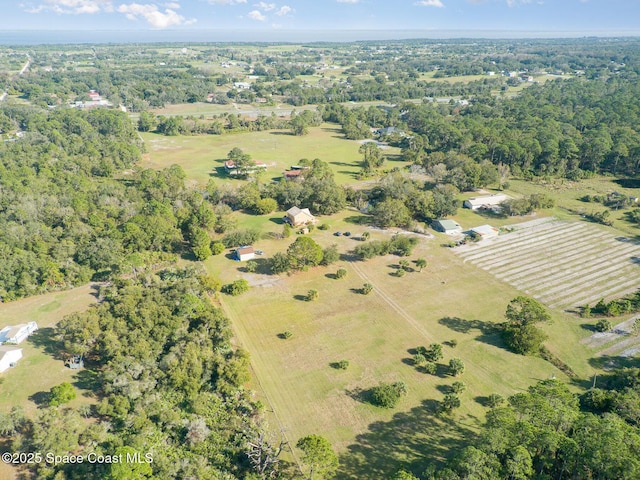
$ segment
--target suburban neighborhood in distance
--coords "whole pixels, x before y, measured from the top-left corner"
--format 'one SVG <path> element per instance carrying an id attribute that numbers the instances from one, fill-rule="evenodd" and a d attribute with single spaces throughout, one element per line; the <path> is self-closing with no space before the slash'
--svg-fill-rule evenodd
<path id="1" fill-rule="evenodd" d="M 194 39 L 210 22 L 184 1 L 169 5 L 51 1 L 7 8 L 5 20 L 41 22 L 46 14 L 62 29 L 74 18 L 115 30 L 108 41 L 90 41 L 95 32 L 79 32 L 79 41 L 46 31 L 31 41 L 0 33 L 0 479 L 271 479 L 446 480 L 639 479 L 640 470 L 640 39 L 620 22 L 619 33 L 510 35 L 410 33 L 387 29 L 353 31 L 354 38 L 314 39 L 308 18 L 327 15 L 307 5 L 201 1 L 198 8 L 232 25 L 263 25 L 243 40 Z M 319 5 L 336 13 L 336 33 L 346 21 L 409 21 L 412 16 L 458 21 L 537 18 L 543 11 L 563 18 L 573 12 L 540 3 L 433 0 L 382 5 L 321 1 Z M 574 15 L 602 12 L 596 1 L 576 3 Z M 155 30 L 128 34 L 118 21 L 145 23 Z M 617 6 L 622 17 L 633 17 L 635 6 Z"/>

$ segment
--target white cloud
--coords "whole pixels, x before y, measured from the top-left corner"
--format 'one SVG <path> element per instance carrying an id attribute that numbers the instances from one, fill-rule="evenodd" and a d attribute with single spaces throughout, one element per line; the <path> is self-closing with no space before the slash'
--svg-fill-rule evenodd
<path id="1" fill-rule="evenodd" d="M 261 12 L 257 10 L 253 10 L 248 13 L 247 16 L 252 19 L 258 21 L 262 21 L 262 22 L 266 20 L 266 16 L 261 13 Z"/>
<path id="2" fill-rule="evenodd" d="M 179 3 L 171 2 L 167 3 L 166 2 L 163 6 L 167 8 L 177 10 L 175 9 L 180 9 L 181 7 Z"/>
<path id="3" fill-rule="evenodd" d="M 264 10 L 265 12 L 270 11 L 275 9 L 276 7 L 275 3 L 267 3 L 262 1 L 253 5 L 257 7 L 260 9 Z"/>
<path id="4" fill-rule="evenodd" d="M 247 0 L 208 0 L 210 4 L 225 5 L 247 4 Z"/>
<path id="5" fill-rule="evenodd" d="M 133 20 L 143 19 L 154 28 L 159 29 L 167 28 L 172 26 L 195 23 L 195 20 L 188 20 L 173 9 L 167 8 L 161 12 L 155 4 L 141 4 L 133 3 L 131 4 L 123 4 L 118 7 L 117 11 L 124 14 L 128 19 Z"/>
<path id="6" fill-rule="evenodd" d="M 517 5 L 523 4 L 527 4 L 531 3 L 532 0 L 507 0 L 507 5 L 510 7 L 519 6 Z"/>
<path id="7" fill-rule="evenodd" d="M 38 6 L 25 10 L 29 13 L 40 13 L 44 11 L 52 11 L 59 14 L 93 14 L 101 12 L 113 12 L 112 0 L 44 0 L 44 3 Z"/>
<path id="8" fill-rule="evenodd" d="M 281 16 L 285 16 L 294 11 L 291 7 L 287 5 L 283 5 L 279 10 L 275 12 L 276 15 Z"/>
<path id="9" fill-rule="evenodd" d="M 420 0 L 416 2 L 415 1 L 414 5 L 422 6 L 426 6 L 442 8 L 444 7 L 444 5 L 441 0 Z"/>
<path id="10" fill-rule="evenodd" d="M 338 3 L 350 3 L 352 4 L 357 3 L 360 1 L 358 0 L 337 0 Z"/>

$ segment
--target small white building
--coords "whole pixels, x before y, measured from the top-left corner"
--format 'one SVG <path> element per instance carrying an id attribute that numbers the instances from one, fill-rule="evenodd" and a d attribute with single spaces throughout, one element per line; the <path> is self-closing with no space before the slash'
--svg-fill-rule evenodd
<path id="1" fill-rule="evenodd" d="M 512 198 L 504 194 L 495 194 L 487 196 L 473 197 L 468 199 L 464 201 L 464 207 L 468 208 L 472 210 L 485 209 L 492 209 L 499 206 L 503 202 Z"/>
<path id="2" fill-rule="evenodd" d="M 15 366 L 22 357 L 22 348 L 13 347 L 13 346 L 2 345 L 0 348 L 0 373 L 5 371 L 11 367 Z"/>
<path id="3" fill-rule="evenodd" d="M 472 228 L 469 231 L 479 235 L 482 239 L 487 238 L 496 237 L 499 233 L 499 229 L 487 224 Z"/>
<path id="4" fill-rule="evenodd" d="M 255 258 L 255 252 L 252 246 L 246 246 L 244 247 L 240 247 L 236 249 L 235 255 L 237 260 L 243 262 L 241 261 L 246 261 L 251 260 Z"/>
<path id="5" fill-rule="evenodd" d="M 0 345 L 5 344 L 19 344 L 36 331 L 38 330 L 38 326 L 36 322 L 32 321 L 27 323 L 14 326 L 8 326 L 0 330 Z"/>
<path id="6" fill-rule="evenodd" d="M 456 222 L 452 220 L 446 219 L 435 220 L 432 224 L 432 227 L 437 231 L 444 233 L 448 235 L 458 235 L 462 233 L 462 229 L 461 225 Z"/>

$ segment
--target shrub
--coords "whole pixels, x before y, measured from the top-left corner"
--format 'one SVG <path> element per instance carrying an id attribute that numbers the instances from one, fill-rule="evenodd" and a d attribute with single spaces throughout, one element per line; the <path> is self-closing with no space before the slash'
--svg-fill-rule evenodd
<path id="1" fill-rule="evenodd" d="M 319 264 L 326 266 L 334 263 L 339 260 L 339 255 L 336 243 L 330 246 L 323 249 L 323 255 L 322 260 Z"/>
<path id="2" fill-rule="evenodd" d="M 246 245 L 251 245 L 257 241 L 260 237 L 260 232 L 256 230 L 252 229 L 240 229 L 229 233 L 222 238 L 222 242 L 224 246 L 228 248 L 241 246 Z"/>
<path id="3" fill-rule="evenodd" d="M 230 284 L 224 285 L 222 288 L 222 292 L 233 296 L 237 296 L 242 294 L 249 290 L 249 283 L 244 279 L 240 279 L 235 281 Z"/>
<path id="4" fill-rule="evenodd" d="M 278 205 L 275 199 L 269 198 L 264 198 L 256 202 L 254 206 L 254 211 L 259 215 L 263 215 L 268 214 L 273 212 L 277 209 Z"/>
<path id="5" fill-rule="evenodd" d="M 280 335 L 282 339 L 287 339 L 291 338 L 293 334 L 289 331 L 285 331 Z"/>
<path id="6" fill-rule="evenodd" d="M 419 366 L 423 365 L 427 363 L 427 359 L 426 358 L 423 354 L 419 353 L 417 353 L 413 355 L 413 361 L 415 365 Z"/>
<path id="7" fill-rule="evenodd" d="M 423 366 L 425 373 L 433 375 L 436 374 L 437 370 L 437 364 L 433 362 L 428 362 Z"/>
<path id="8" fill-rule="evenodd" d="M 320 230 L 322 230 L 324 231 L 329 229 L 331 227 L 326 223 L 324 223 L 318 226 L 319 231 Z"/>
<path id="9" fill-rule="evenodd" d="M 443 353 L 442 344 L 434 343 L 429 345 L 426 349 L 425 347 L 421 347 L 424 351 L 424 355 L 428 361 L 433 362 L 437 362 L 443 358 Z"/>
<path id="10" fill-rule="evenodd" d="M 504 403 L 504 398 L 500 395 L 496 393 L 491 393 L 487 399 L 487 403 L 490 408 L 495 408 L 499 406 L 503 403 Z"/>
<path id="11" fill-rule="evenodd" d="M 350 362 L 347 360 L 342 360 L 338 362 L 334 362 L 332 365 L 332 367 L 340 370 L 345 370 L 349 368 Z"/>
<path id="12" fill-rule="evenodd" d="M 374 405 L 386 408 L 392 408 L 397 405 L 402 395 L 406 395 L 407 391 L 404 382 L 386 383 L 382 382 L 377 386 L 371 389 L 371 400 Z"/>
<path id="13" fill-rule="evenodd" d="M 284 273 L 290 270 L 289 258 L 285 253 L 278 252 L 270 259 L 269 264 L 269 268 L 272 274 L 279 274 Z"/>
<path id="14" fill-rule="evenodd" d="M 313 289 L 310 289 L 305 297 L 305 300 L 308 301 L 314 301 L 318 299 L 319 298 L 319 294 L 317 290 Z"/>
<path id="15" fill-rule="evenodd" d="M 347 274 L 347 270 L 343 268 L 341 268 L 337 270 L 336 274 L 336 278 L 340 279 L 345 277 Z"/>
<path id="16" fill-rule="evenodd" d="M 454 394 L 458 394 L 462 393 L 466 389 L 466 385 L 463 382 L 459 381 L 455 381 L 451 386 L 451 390 Z"/>
<path id="17" fill-rule="evenodd" d="M 406 274 L 406 270 L 402 269 L 404 268 L 399 268 L 396 272 L 396 276 L 398 277 L 402 277 Z"/>
<path id="18" fill-rule="evenodd" d="M 251 260 L 247 262 L 245 266 L 246 271 L 252 273 L 256 271 L 258 266 L 257 262 L 252 260 Z"/>
<path id="19" fill-rule="evenodd" d="M 606 319 L 601 319 L 596 323 L 595 327 L 598 332 L 606 332 L 611 330 L 612 328 L 612 324 L 610 320 Z"/>
<path id="20" fill-rule="evenodd" d="M 213 255 L 218 255 L 225 251 L 225 245 L 221 242 L 219 242 L 215 241 L 217 242 L 212 242 L 211 246 L 211 250 Z"/>
<path id="21" fill-rule="evenodd" d="M 373 285 L 369 283 L 365 283 L 362 288 L 361 291 L 362 294 L 367 295 L 373 290 Z"/>
<path id="22" fill-rule="evenodd" d="M 464 371 L 465 366 L 462 360 L 457 358 L 454 358 L 449 361 L 449 371 L 452 376 L 457 376 L 463 373 Z"/>
<path id="23" fill-rule="evenodd" d="M 51 406 L 57 406 L 68 402 L 76 398 L 76 393 L 74 388 L 71 384 L 67 382 L 63 382 L 62 384 L 50 388 L 50 400 L 49 402 Z"/>

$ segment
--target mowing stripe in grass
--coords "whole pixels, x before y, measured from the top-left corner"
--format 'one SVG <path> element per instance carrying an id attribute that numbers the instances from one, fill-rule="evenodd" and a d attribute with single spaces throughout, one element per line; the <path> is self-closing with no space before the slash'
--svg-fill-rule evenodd
<path id="1" fill-rule="evenodd" d="M 552 258 L 544 265 L 535 269 L 525 269 L 522 274 L 510 277 L 505 275 L 496 274 L 497 277 L 514 284 L 525 284 L 530 288 L 537 287 L 543 284 L 543 287 L 553 285 L 560 281 L 566 281 L 582 274 L 583 275 L 601 266 L 623 258 L 623 252 L 619 252 L 616 256 L 611 257 L 595 256 L 591 258 L 600 259 L 594 263 L 580 263 L 580 258 L 576 258 L 575 255 L 568 261 L 560 262 L 562 261 L 554 262 Z M 531 283 L 524 280 L 517 282 L 526 276 L 535 274 L 538 269 L 543 269 L 549 272 L 542 281 L 536 276 Z M 586 256 L 589 251 L 580 251 L 580 255 Z M 599 250 L 593 253 L 598 253 L 605 254 L 607 251 Z M 566 269 L 565 266 L 574 267 Z"/>
<path id="2" fill-rule="evenodd" d="M 482 267 L 486 266 L 491 267 L 505 262 L 512 258 L 521 258 L 531 251 L 537 251 L 545 248 L 541 245 L 552 243 L 556 240 L 564 240 L 564 243 L 569 244 L 573 239 L 567 237 L 567 235 L 578 228 L 573 228 L 566 231 L 556 231 L 552 234 L 547 236 L 536 235 L 512 244 L 505 248 L 497 249 L 475 263 Z"/>
<path id="3" fill-rule="evenodd" d="M 567 247 L 572 247 L 570 250 L 579 254 L 583 251 L 593 247 L 593 243 L 597 238 L 591 237 L 579 242 L 574 242 L 570 240 L 562 243 L 559 243 L 548 249 L 537 252 L 541 258 L 532 262 L 530 258 L 526 255 L 517 258 L 517 260 L 510 263 L 489 268 L 493 272 L 497 275 L 508 276 L 515 272 L 521 271 L 523 267 L 529 270 L 541 265 L 547 265 L 551 264 L 557 267 L 557 262 L 567 259 L 566 253 L 569 249 Z"/>

